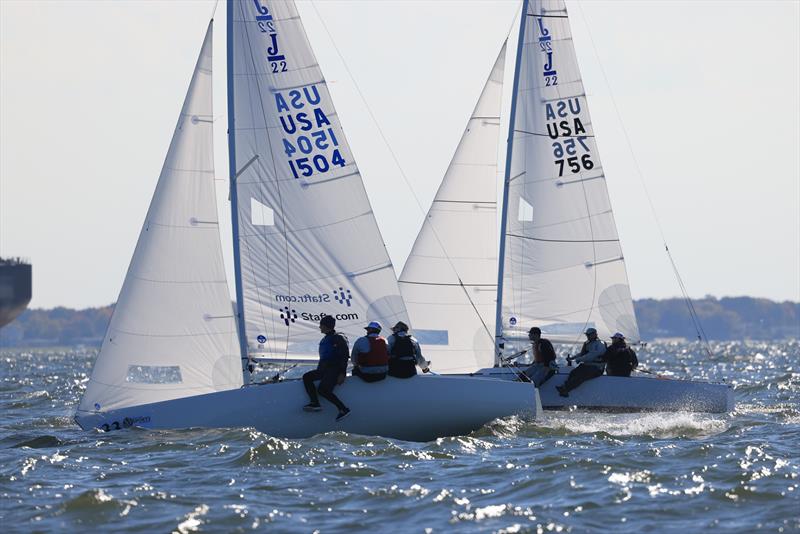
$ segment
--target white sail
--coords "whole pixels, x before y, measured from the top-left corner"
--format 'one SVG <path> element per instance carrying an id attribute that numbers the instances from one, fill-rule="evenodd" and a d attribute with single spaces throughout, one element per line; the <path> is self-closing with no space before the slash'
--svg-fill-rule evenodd
<path id="1" fill-rule="evenodd" d="M 515 93 L 516 111 L 511 119 L 514 128 L 510 164 L 506 178 L 504 250 L 502 257 L 502 305 L 498 314 L 502 319 L 501 336 L 507 339 L 525 335 L 531 326 L 539 326 L 551 340 L 578 341 L 587 327 L 595 327 L 603 338 L 619 331 L 635 342 L 639 336 L 625 266 L 574 48 L 565 6 L 563 0 L 536 0 L 527 2 Z"/>
<path id="2" fill-rule="evenodd" d="M 445 372 L 469 372 L 493 363 L 497 279 L 497 153 L 499 137 L 504 65 L 506 48 L 505 43 L 498 56 L 400 276 L 400 288 L 409 312 L 413 332 L 420 342 L 426 358 L 430 359 L 435 370 Z"/>
<path id="3" fill-rule="evenodd" d="M 266 358 L 316 359 L 321 315 L 333 315 L 337 320 L 337 329 L 351 336 L 363 335 L 363 326 L 374 319 L 389 327 L 398 320 L 407 320 L 405 307 L 398 288 L 397 279 L 380 234 L 357 167 L 344 134 L 324 78 L 292 1 L 234 0 L 229 3 L 229 133 L 234 219 L 234 243 L 237 260 L 237 296 L 244 319 L 244 334 L 248 351 L 263 353 Z"/>
<path id="4" fill-rule="evenodd" d="M 235 323 L 225 273 L 219 235 L 215 192 L 212 135 L 212 27 L 210 23 L 166 158 L 115 309 L 78 412 L 103 411 L 236 388 L 243 384 Z"/>

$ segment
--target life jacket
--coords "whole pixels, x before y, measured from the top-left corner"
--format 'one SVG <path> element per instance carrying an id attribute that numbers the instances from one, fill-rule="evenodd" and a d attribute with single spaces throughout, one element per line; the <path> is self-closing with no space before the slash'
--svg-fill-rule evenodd
<path id="1" fill-rule="evenodd" d="M 605 357 L 609 367 L 611 368 L 612 372 L 629 371 L 638 365 L 638 360 L 634 351 L 629 347 L 615 347 L 612 345 L 607 351 Z"/>
<path id="2" fill-rule="evenodd" d="M 359 353 L 357 359 L 358 365 L 367 367 L 372 366 L 384 366 L 388 365 L 389 355 L 388 353 L 386 340 L 382 337 L 367 337 L 370 344 L 370 350 L 366 353 Z"/>
<path id="3" fill-rule="evenodd" d="M 541 361 L 536 363 L 541 363 L 545 365 L 548 365 L 556 360 L 556 354 L 551 342 L 546 339 L 540 339 L 539 344 L 539 354 L 541 358 Z"/>
<path id="4" fill-rule="evenodd" d="M 391 359 L 410 360 L 415 359 L 414 347 L 410 335 L 401 336 L 395 335 L 395 337 L 390 356 Z"/>

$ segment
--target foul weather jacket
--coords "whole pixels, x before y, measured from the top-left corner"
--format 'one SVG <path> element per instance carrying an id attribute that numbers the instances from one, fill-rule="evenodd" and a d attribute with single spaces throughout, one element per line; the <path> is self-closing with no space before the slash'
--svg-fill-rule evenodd
<path id="1" fill-rule="evenodd" d="M 606 345 L 598 339 L 593 339 L 595 340 L 585 342 L 579 355 L 574 358 L 575 361 L 579 363 L 590 365 L 597 368 L 602 372 L 604 370 L 605 364 L 603 357 L 606 351 Z"/>

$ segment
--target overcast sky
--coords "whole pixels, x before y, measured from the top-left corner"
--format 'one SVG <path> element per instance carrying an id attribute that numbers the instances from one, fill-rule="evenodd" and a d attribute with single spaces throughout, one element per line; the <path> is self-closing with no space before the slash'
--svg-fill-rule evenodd
<path id="1" fill-rule="evenodd" d="M 681 274 L 692 297 L 745 295 L 800 301 L 800 2 L 667 2 L 568 2 L 576 48 L 635 298 L 676 296 L 680 293 L 635 167 L 636 160 Z M 214 1 L 23 2 L 0 0 L 0 256 L 25 256 L 34 262 L 34 307 L 105 305 L 116 300 L 179 113 Z M 492 64 L 518 10 L 520 2 L 414 2 L 318 0 L 298 3 L 309 37 L 325 73 L 396 270 L 401 271 L 424 216 L 379 134 L 381 128 L 425 211 L 436 190 Z M 224 247 L 231 248 L 227 192 L 224 0 L 215 16 L 215 153 Z M 378 123 L 373 122 L 323 27 L 319 12 Z"/>

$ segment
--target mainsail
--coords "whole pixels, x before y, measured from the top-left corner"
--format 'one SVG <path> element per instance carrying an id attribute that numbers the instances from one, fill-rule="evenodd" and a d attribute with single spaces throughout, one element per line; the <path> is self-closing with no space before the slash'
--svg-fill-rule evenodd
<path id="1" fill-rule="evenodd" d="M 565 6 L 563 0 L 525 0 L 523 10 L 517 78 L 514 89 L 512 109 L 509 158 L 506 175 L 503 232 L 501 236 L 501 306 L 497 312 L 502 321 L 497 335 L 508 340 L 524 335 L 531 326 L 539 326 L 550 339 L 568 342 L 582 339 L 581 333 L 588 327 L 596 327 L 601 337 L 608 337 L 616 331 L 624 333 L 631 342 L 639 338 L 625 266 L 574 48 Z"/>
<path id="2" fill-rule="evenodd" d="M 115 309 L 78 412 L 102 411 L 236 388 L 243 384 L 235 323 L 226 279 L 219 234 L 215 191 L 212 136 L 212 27 L 210 23 L 162 170 Z"/>
<path id="3" fill-rule="evenodd" d="M 228 3 L 229 134 L 237 292 L 243 350 L 279 360 L 317 359 L 320 317 L 327 314 L 337 318 L 337 329 L 351 336 L 361 335 L 366 322 L 376 320 L 387 326 L 407 318 L 394 270 L 383 242 L 352 153 L 343 132 L 325 80 L 311 48 L 295 6 L 292 1 L 234 0 Z"/>
<path id="4" fill-rule="evenodd" d="M 497 288 L 497 155 L 506 47 L 504 43 L 493 67 L 401 274 L 400 287 L 411 317 L 413 332 L 423 346 L 425 356 L 430 359 L 437 371 L 452 372 L 469 371 L 492 364 L 495 326 L 495 304 Z"/>

